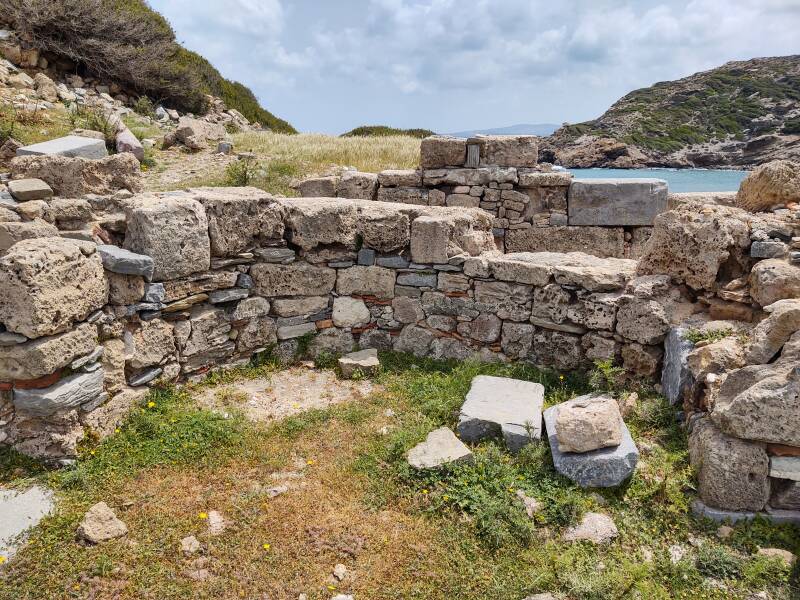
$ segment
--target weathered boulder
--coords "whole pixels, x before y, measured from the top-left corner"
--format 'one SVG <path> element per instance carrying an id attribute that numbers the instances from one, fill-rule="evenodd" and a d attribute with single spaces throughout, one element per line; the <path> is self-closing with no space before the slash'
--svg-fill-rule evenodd
<path id="1" fill-rule="evenodd" d="M 600 396 L 588 396 L 560 404 L 558 410 L 555 423 L 559 451 L 563 453 L 570 452 L 581 453 L 608 447 L 616 447 L 622 442 L 622 419 L 617 403 L 613 398 Z"/>
<path id="2" fill-rule="evenodd" d="M 138 161 L 132 154 L 122 153 L 95 160 L 54 155 L 36 156 L 19 156 L 11 161 L 12 179 L 38 178 L 47 182 L 57 195 L 66 198 L 79 198 L 89 194 L 107 195 L 123 189 L 138 193 L 143 187 L 142 178 Z"/>
<path id="3" fill-rule="evenodd" d="M 49 185 L 43 180 L 36 178 L 21 179 L 13 180 L 8 183 L 8 188 L 9 192 L 17 201 L 22 202 L 47 199 L 52 198 L 54 192 Z"/>
<path id="4" fill-rule="evenodd" d="M 508 230 L 505 237 L 505 248 L 507 253 L 534 252 L 554 252 L 558 253 L 581 252 L 600 257 L 625 258 L 625 233 L 623 228 L 573 226 L 559 226 L 557 227 L 534 227 L 526 229 L 516 229 Z"/>
<path id="5" fill-rule="evenodd" d="M 342 174 L 337 186 L 337 196 L 341 198 L 359 199 L 366 200 L 374 200 L 377 192 L 378 182 L 378 176 L 373 173 L 365 173 L 354 171 L 347 171 Z"/>
<path id="6" fill-rule="evenodd" d="M 778 160 L 760 166 L 750 173 L 742 183 L 736 198 L 736 206 L 752 212 L 768 211 L 772 206 L 800 201 L 800 164 L 786 160 Z"/>
<path id="7" fill-rule="evenodd" d="M 336 192 L 339 178 L 334 176 L 309 178 L 298 183 L 296 188 L 300 197 L 305 198 L 330 198 L 338 196 Z"/>
<path id="8" fill-rule="evenodd" d="M 588 541 L 597 544 L 605 544 L 610 542 L 618 536 L 618 530 L 612 518 L 605 514 L 589 512 L 584 515 L 580 523 L 569 528 L 564 534 L 562 539 L 569 542 L 580 541 Z"/>
<path id="9" fill-rule="evenodd" d="M 420 470 L 438 468 L 450 464 L 469 461 L 473 459 L 473 454 L 465 444 L 447 427 L 442 427 L 429 433 L 425 441 L 417 445 L 408 452 L 408 462 L 414 468 Z"/>
<path id="10" fill-rule="evenodd" d="M 271 318 L 264 316 L 258 316 L 250 319 L 239 331 L 236 341 L 236 350 L 239 352 L 247 352 L 267 347 L 277 342 L 277 327 L 275 321 Z"/>
<path id="11" fill-rule="evenodd" d="M 67 377 L 46 388 L 24 389 L 14 389 L 13 401 L 17 410 L 40 417 L 47 417 L 57 412 L 76 408 L 81 405 L 94 402 L 105 394 L 103 386 L 104 380 L 102 369 Z"/>
<path id="12" fill-rule="evenodd" d="M 77 536 L 81 539 L 92 544 L 96 544 L 108 541 L 117 538 L 125 536 L 128 532 L 127 526 L 120 520 L 117 517 L 110 507 L 103 501 L 92 506 L 87 512 L 79 525 L 77 532 Z"/>
<path id="13" fill-rule="evenodd" d="M 320 312 L 328 308 L 329 300 L 327 296 L 312 297 L 307 297 L 285 298 L 275 299 L 272 304 L 273 310 L 276 315 L 282 317 L 309 316 Z"/>
<path id="14" fill-rule="evenodd" d="M 203 205 L 207 216 L 212 255 L 219 257 L 233 256 L 251 249 L 262 242 L 282 239 L 284 231 L 284 218 L 285 208 L 269 194 L 253 187 L 244 188 L 202 188 L 189 190 L 188 194 Z"/>
<path id="15" fill-rule="evenodd" d="M 144 147 L 137 137 L 126 127 L 117 132 L 115 140 L 116 148 L 118 153 L 129 153 L 136 157 L 139 162 L 143 162 L 145 155 Z"/>
<path id="16" fill-rule="evenodd" d="M 201 150 L 208 147 L 208 141 L 218 141 L 224 139 L 226 135 L 226 131 L 223 125 L 209 122 L 184 116 L 179 119 L 177 126 L 173 134 L 174 141 L 182 144 L 193 151 Z"/>
<path id="17" fill-rule="evenodd" d="M 56 85 L 46 74 L 40 72 L 35 74 L 34 79 L 34 86 L 40 98 L 48 102 L 55 103 L 59 101 Z"/>
<path id="18" fill-rule="evenodd" d="M 750 278 L 750 294 L 754 300 L 762 306 L 768 306 L 779 300 L 791 298 L 800 298 L 800 267 L 780 259 L 769 259 L 758 262 L 751 271 Z"/>
<path id="19" fill-rule="evenodd" d="M 141 196 L 127 207 L 127 226 L 124 247 L 129 250 L 152 257 L 154 264 L 153 280 L 160 281 L 182 277 L 190 274 L 208 270 L 210 266 L 210 246 L 208 221 L 202 205 L 193 199 L 179 196 L 159 198 L 152 196 Z"/>
<path id="20" fill-rule="evenodd" d="M 377 349 L 371 348 L 345 355 L 338 360 L 339 367 L 344 378 L 349 379 L 353 377 L 357 372 L 365 376 L 370 376 L 375 374 L 378 370 L 380 366 Z"/>
<path id="21" fill-rule="evenodd" d="M 23 343 L 6 346 L 0 345 L 0 381 L 31 380 L 46 376 L 68 365 L 77 358 L 91 353 L 97 347 L 97 331 L 94 325 L 83 323 L 73 329 L 61 334 L 41 338 Z"/>
<path id="22" fill-rule="evenodd" d="M 619 485 L 634 473 L 639 457 L 639 453 L 627 427 L 622 422 L 621 444 L 615 447 L 604 448 L 584 453 L 562 453 L 559 448 L 556 420 L 560 405 L 556 405 L 544 411 L 543 415 L 555 469 L 582 487 L 613 487 Z"/>
<path id="23" fill-rule="evenodd" d="M 743 346 L 737 336 L 730 336 L 721 340 L 696 347 L 687 355 L 687 365 L 694 379 L 703 382 L 708 374 L 719 374 L 743 367 L 745 363 Z"/>
<path id="24" fill-rule="evenodd" d="M 542 428 L 541 412 L 544 400 L 544 388 L 541 384 L 499 377 L 477 376 L 472 380 L 471 387 L 461 408 L 457 430 L 462 440 L 469 442 L 476 442 L 491 437 L 502 437 L 510 451 L 517 451 L 527 444 L 540 439 Z"/>
<path id="25" fill-rule="evenodd" d="M 786 343 L 795 332 L 800 331 L 800 298 L 790 300 L 780 300 L 764 309 L 770 315 L 758 324 L 750 333 L 750 339 L 746 354 L 746 359 L 749 364 L 766 364 L 779 353 Z"/>
<path id="26" fill-rule="evenodd" d="M 768 500 L 770 491 L 768 474 L 769 462 L 767 454 L 762 444 L 748 442 L 726 435 L 716 428 L 710 419 L 705 418 L 695 422 L 689 437 L 689 451 L 692 464 L 698 471 L 699 495 L 704 503 L 713 507 L 736 511 L 757 511 L 763 509 Z"/>
<path id="27" fill-rule="evenodd" d="M 18 242 L 0 260 L 0 322 L 4 323 L 8 331 L 34 338 L 54 334 L 70 329 L 74 322 L 84 320 L 94 311 L 106 304 L 108 297 L 108 283 L 105 277 L 100 257 L 94 252 L 94 245 L 82 245 L 78 242 L 61 238 L 42 238 Z"/>
<path id="28" fill-rule="evenodd" d="M 357 230 L 356 226 L 357 208 L 357 203 L 325 198 L 301 198 L 281 201 L 287 209 L 286 225 L 290 232 L 292 242 L 304 250 L 312 250 L 319 246 L 338 244 L 350 249 L 356 249 Z"/>
<path id="29" fill-rule="evenodd" d="M 639 274 L 647 275 L 668 274 L 677 282 L 683 282 L 693 289 L 714 289 L 719 275 L 723 275 L 726 282 L 745 274 L 747 267 L 746 249 L 750 246 L 750 233 L 748 223 L 748 214 L 741 210 L 720 206 L 707 206 L 699 210 L 694 205 L 684 205 L 656 217 L 652 235 L 645 245 L 638 267 Z"/>
<path id="30" fill-rule="evenodd" d="M 394 346 L 394 351 L 409 353 L 419 356 L 425 356 L 429 351 L 435 336 L 427 329 L 413 325 L 409 325 L 404 327 L 399 336 L 395 339 Z"/>
<path id="31" fill-rule="evenodd" d="M 422 169 L 436 169 L 450 166 L 457 167 L 463 166 L 466 160 L 467 144 L 466 139 L 443 136 L 432 136 L 422 140 L 420 146 L 420 165 Z"/>
<path id="32" fill-rule="evenodd" d="M 357 221 L 356 225 L 358 234 L 363 242 L 363 247 L 386 253 L 404 248 L 409 244 L 410 234 L 410 217 L 393 205 L 377 202 L 361 204 L 358 208 Z"/>
<path id="33" fill-rule="evenodd" d="M 470 139 L 468 144 L 477 143 L 480 149 L 480 164 L 508 167 L 536 167 L 538 162 L 538 137 L 531 135 L 488 135 Z"/>
<path id="34" fill-rule="evenodd" d="M 335 328 L 329 328 L 316 335 L 309 345 L 308 352 L 309 357 L 315 359 L 319 358 L 322 354 L 335 355 L 341 355 L 353 352 L 355 345 L 355 341 L 351 332 Z"/>
<path id="35" fill-rule="evenodd" d="M 31 221 L 19 222 L 20 221 L 8 222 L 0 222 L 0 254 L 2 254 L 17 243 L 23 240 L 30 240 L 38 238 L 45 238 L 58 237 L 59 233 L 57 228 L 44 220 L 37 218 Z"/>
<path id="36" fill-rule="evenodd" d="M 329 294 L 333 288 L 337 275 L 335 270 L 325 267 L 319 267 L 303 263 L 297 263 L 286 265 L 259 263 L 252 266 L 250 272 L 254 282 L 254 290 L 256 294 L 267 297 L 282 296 L 313 296 L 317 297 Z"/>

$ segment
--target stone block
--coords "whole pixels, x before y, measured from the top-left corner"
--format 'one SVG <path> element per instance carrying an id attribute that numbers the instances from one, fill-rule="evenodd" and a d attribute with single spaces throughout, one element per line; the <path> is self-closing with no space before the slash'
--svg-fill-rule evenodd
<path id="1" fill-rule="evenodd" d="M 425 206 L 429 204 L 429 195 L 428 190 L 418 187 L 382 187 L 378 190 L 377 197 L 377 201 L 384 202 L 417 205 L 421 205 Z"/>
<path id="2" fill-rule="evenodd" d="M 274 314 L 280 317 L 285 317 L 306 316 L 318 313 L 328 308 L 329 301 L 328 296 L 321 296 L 319 297 L 304 297 L 275 299 L 272 303 L 272 307 Z"/>
<path id="3" fill-rule="evenodd" d="M 474 458 L 472 453 L 466 445 L 447 427 L 443 427 L 430 432 L 425 440 L 410 450 L 408 454 L 408 463 L 417 470 L 434 469 L 450 464 L 470 461 Z"/>
<path id="4" fill-rule="evenodd" d="M 102 368 L 94 371 L 65 378 L 48 388 L 24 390 L 20 389 L 14 390 L 13 401 L 16 409 L 38 417 L 48 417 L 59 411 L 63 411 L 76 408 L 83 404 L 94 401 L 104 393 L 103 386 L 104 380 Z"/>
<path id="5" fill-rule="evenodd" d="M 301 337 L 308 334 L 317 332 L 316 325 L 313 323 L 304 323 L 302 324 L 279 327 L 277 331 L 277 336 L 278 340 L 287 340 Z"/>
<path id="6" fill-rule="evenodd" d="M 336 281 L 336 270 L 325 267 L 319 267 L 303 263 L 296 263 L 285 265 L 261 263 L 252 266 L 250 272 L 254 282 L 254 290 L 256 294 L 266 297 L 283 296 L 323 296 L 331 292 Z"/>
<path id="7" fill-rule="evenodd" d="M 623 423 L 617 402 L 612 398 L 605 396 L 593 396 L 589 395 L 560 404 L 555 422 L 559 451 L 563 453 L 583 453 L 600 449 L 619 446 L 622 440 L 622 429 Z"/>
<path id="8" fill-rule="evenodd" d="M 31 221 L 19 222 L 0 222 L 0 254 L 2 254 L 19 241 L 41 238 L 59 237 L 59 230 L 54 226 L 41 219 L 37 218 Z"/>
<path id="9" fill-rule="evenodd" d="M 558 187 L 569 187 L 573 178 L 572 174 L 568 172 L 527 172 L 522 168 L 518 174 L 520 188 Z"/>
<path id="10" fill-rule="evenodd" d="M 473 138 L 480 146 L 480 164 L 510 167 L 536 167 L 538 160 L 538 140 L 536 136 L 526 135 L 492 135 Z"/>
<path id="11" fill-rule="evenodd" d="M 398 207 L 383 203 L 375 202 L 371 203 L 363 203 L 358 208 L 358 213 L 356 223 L 356 233 L 361 236 L 364 247 L 380 252 L 388 252 L 399 251 L 408 246 L 410 234 L 410 216 Z"/>
<path id="12" fill-rule="evenodd" d="M 450 230 L 449 224 L 445 218 L 429 217 L 422 216 L 414 220 L 411 225 L 411 254 L 414 262 L 424 264 L 442 264 L 447 263 L 449 258 L 448 254 Z"/>
<path id="13" fill-rule="evenodd" d="M 357 243 L 357 204 L 346 200 L 326 199 L 291 199 L 281 201 L 287 210 L 286 225 L 290 232 L 292 243 L 307 251 L 323 246 L 335 244 L 341 245 L 350 250 L 355 250 Z"/>
<path id="14" fill-rule="evenodd" d="M 94 246 L 61 238 L 43 238 L 18 242 L 0 260 L 0 320 L 9 331 L 33 338 L 54 334 L 70 329 L 75 322 L 84 320 L 93 312 L 108 302 L 108 285 L 100 258 L 94 251 Z"/>
<path id="15" fill-rule="evenodd" d="M 395 274 L 393 270 L 375 266 L 369 267 L 357 266 L 339 270 L 336 283 L 336 289 L 339 294 L 345 296 L 355 295 L 366 296 L 374 296 L 385 299 L 394 298 Z"/>
<path id="16" fill-rule="evenodd" d="M 150 256 L 154 263 L 153 280 L 160 281 L 177 278 L 210 269 L 211 256 L 208 221 L 205 211 L 200 203 L 188 197 L 171 196 L 162 198 L 145 197 L 131 204 L 127 212 L 127 228 L 124 247 L 133 252 Z"/>
<path id="17" fill-rule="evenodd" d="M 627 427 L 623 424 L 621 442 L 617 447 L 600 449 L 580 454 L 560 452 L 556 424 L 559 404 L 544 411 L 544 421 L 555 467 L 558 472 L 572 480 L 578 485 L 585 488 L 606 487 L 615 487 L 622 483 L 634 473 L 639 457 L 639 453 Z"/>
<path id="18" fill-rule="evenodd" d="M 95 326 L 87 323 L 82 323 L 74 329 L 58 335 L 45 337 L 34 340 L 8 346 L 0 345 L 0 381 L 27 380 L 37 379 L 49 375 L 70 364 L 77 358 L 91 353 L 97 347 L 97 331 Z"/>
<path id="19" fill-rule="evenodd" d="M 477 442 L 490 437 L 502 438 L 511 452 L 517 452 L 526 445 L 541 438 L 542 426 L 542 410 L 544 399 L 544 388 L 541 384 L 499 377 L 477 376 L 472 380 L 471 387 L 461 408 L 457 430 L 462 440 L 469 442 Z"/>
<path id="20" fill-rule="evenodd" d="M 668 189 L 665 181 L 656 179 L 576 179 L 571 184 L 569 194 L 569 225 L 632 226 L 651 226 L 656 216 L 667 210 Z"/>
<path id="21" fill-rule="evenodd" d="M 369 200 L 374 200 L 377 192 L 378 184 L 378 176 L 373 173 L 365 173 L 353 171 L 346 171 L 341 177 L 338 183 L 337 192 L 338 197 L 343 198 Z"/>
<path id="22" fill-rule="evenodd" d="M 126 364 L 135 370 L 139 370 L 152 366 L 160 365 L 165 358 L 175 353 L 176 349 L 172 325 L 160 319 L 140 323 L 140 327 L 132 333 L 126 333 L 126 350 L 130 353 Z"/>
<path id="23" fill-rule="evenodd" d="M 414 187 L 418 188 L 422 186 L 422 173 L 418 170 L 384 170 L 378 174 L 378 181 L 381 186 L 386 187 Z"/>
<path id="24" fill-rule="evenodd" d="M 73 158 L 98 159 L 105 158 L 108 154 L 104 140 L 70 135 L 27 146 L 22 147 L 17 150 L 17 156 L 42 155 L 58 155 Z"/>
<path id="25" fill-rule="evenodd" d="M 119 274 L 141 276 L 148 280 L 152 278 L 154 270 L 154 263 L 151 257 L 141 254 L 137 254 L 119 247 L 110 245 L 97 245 L 97 251 L 102 261 L 104 268 L 108 271 Z"/>
<path id="26" fill-rule="evenodd" d="M 422 169 L 437 169 L 445 167 L 460 167 L 464 165 L 466 160 L 467 140 L 463 138 L 458 138 L 446 136 L 432 136 L 422 140 L 420 146 L 420 165 Z"/>
<path id="27" fill-rule="evenodd" d="M 267 347 L 277 342 L 277 329 L 275 321 L 268 317 L 258 316 L 250 319 L 239 331 L 236 340 L 236 348 L 239 353 L 247 353 L 257 349 Z"/>
<path id="28" fill-rule="evenodd" d="M 552 226 L 550 227 L 535 227 L 524 229 L 508 230 L 505 239 L 506 253 L 531 252 L 554 252 L 558 253 L 579 252 L 600 257 L 625 258 L 625 247 L 624 228 L 594 227 Z"/>
<path id="29" fill-rule="evenodd" d="M 37 200 L 42 200 L 52 198 L 53 194 L 52 188 L 43 180 L 34 178 L 22 179 L 13 180 L 8 182 L 8 189 L 12 196 L 19 202 L 23 202 Z"/>
<path id="30" fill-rule="evenodd" d="M 371 319 L 371 314 L 365 303 L 362 300 L 343 296 L 334 299 L 333 306 L 332 319 L 335 326 L 344 328 L 362 326 L 368 324 Z"/>
<path id="31" fill-rule="evenodd" d="M 125 306 L 137 304 L 141 302 L 145 291 L 145 285 L 143 277 L 125 275 L 109 272 L 107 271 L 106 275 L 109 283 L 109 304 L 120 306 Z"/>
<path id="32" fill-rule="evenodd" d="M 800 457 L 782 457 L 772 456 L 770 459 L 770 466 L 769 475 L 773 478 L 788 480 L 800 482 Z"/>
<path id="33" fill-rule="evenodd" d="M 338 181 L 338 177 L 331 176 L 329 177 L 309 178 L 298 184 L 297 189 L 299 196 L 303 198 L 329 198 L 336 197 L 336 192 Z"/>
<path id="34" fill-rule="evenodd" d="M 369 376 L 374 375 L 379 370 L 380 364 L 378 357 L 377 349 L 371 348 L 348 354 L 340 358 L 338 362 L 343 378 L 350 379 L 358 372 L 365 376 Z"/>
<path id="35" fill-rule="evenodd" d="M 753 268 L 750 275 L 750 294 L 757 303 L 764 307 L 768 306 L 782 299 L 800 298 L 800 266 L 794 265 L 780 259 L 769 259 L 758 262 Z"/>

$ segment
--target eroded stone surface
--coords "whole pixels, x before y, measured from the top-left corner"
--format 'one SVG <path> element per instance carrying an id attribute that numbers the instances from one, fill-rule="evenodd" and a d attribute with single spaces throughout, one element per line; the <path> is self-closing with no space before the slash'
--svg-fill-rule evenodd
<path id="1" fill-rule="evenodd" d="M 425 440 L 410 450 L 408 454 L 408 462 L 414 469 L 434 469 L 449 464 L 472 460 L 473 454 L 466 445 L 458 439 L 454 433 L 448 427 L 442 427 L 429 433 Z"/>
<path id="2" fill-rule="evenodd" d="M 608 447 L 616 447 L 622 442 L 622 419 L 617 403 L 613 398 L 601 396 L 588 396 L 563 403 L 559 405 L 556 420 L 556 430 L 560 453 L 581 453 Z"/>

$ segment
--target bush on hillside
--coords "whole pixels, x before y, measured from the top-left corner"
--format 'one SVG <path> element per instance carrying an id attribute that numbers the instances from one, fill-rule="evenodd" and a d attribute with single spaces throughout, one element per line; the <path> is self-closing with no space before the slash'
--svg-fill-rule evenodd
<path id="1" fill-rule="evenodd" d="M 39 49 L 69 58 L 102 78 L 118 82 L 132 91 L 184 111 L 203 114 L 207 109 L 206 93 L 220 96 L 229 108 L 237 109 L 250 120 L 282 132 L 296 132 L 291 126 L 260 107 L 253 93 L 241 84 L 227 80 L 204 58 L 183 48 L 176 42 L 174 32 L 164 17 L 150 8 L 144 0 L 3 0 L 0 4 L 0 19 L 12 22 L 19 33 Z"/>
<path id="2" fill-rule="evenodd" d="M 344 134 L 340 137 L 370 137 L 393 136 L 409 136 L 419 138 L 425 138 L 436 134 L 434 132 L 426 129 L 400 129 L 379 125 L 374 126 L 364 126 L 356 128 L 351 131 Z"/>

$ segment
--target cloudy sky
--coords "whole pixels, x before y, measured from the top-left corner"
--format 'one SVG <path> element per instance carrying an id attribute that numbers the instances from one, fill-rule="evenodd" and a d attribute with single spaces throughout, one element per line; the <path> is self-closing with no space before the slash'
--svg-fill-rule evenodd
<path id="1" fill-rule="evenodd" d="M 632 89 L 688 75 L 735 59 L 800 53 L 800 0 L 150 0 L 153 7 L 169 19 L 183 45 L 204 55 L 226 76 L 250 85 L 265 107 L 302 130 L 337 134 L 363 124 L 383 124 L 399 127 L 423 127 L 442 132 L 503 126 L 520 123 L 576 122 L 599 116 L 612 102 Z"/>

